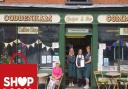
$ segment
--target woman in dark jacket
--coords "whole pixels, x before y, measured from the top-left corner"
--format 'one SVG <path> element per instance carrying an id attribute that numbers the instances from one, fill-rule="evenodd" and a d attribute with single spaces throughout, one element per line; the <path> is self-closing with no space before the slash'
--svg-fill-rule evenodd
<path id="1" fill-rule="evenodd" d="M 91 50 L 90 46 L 87 46 L 86 49 L 87 52 L 85 56 L 85 75 L 86 85 L 84 87 L 85 89 L 89 89 L 89 79 L 91 75 Z"/>
<path id="2" fill-rule="evenodd" d="M 75 59 L 74 50 L 75 49 L 71 48 L 69 49 L 69 53 L 67 57 L 68 66 L 68 70 L 69 82 L 69 86 L 74 86 L 74 84 L 73 83 L 76 77 L 76 70 Z"/>

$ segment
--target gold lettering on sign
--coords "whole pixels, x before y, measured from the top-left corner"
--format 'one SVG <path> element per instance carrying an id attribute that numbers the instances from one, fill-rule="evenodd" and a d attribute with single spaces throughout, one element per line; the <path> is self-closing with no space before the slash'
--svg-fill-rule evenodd
<path id="1" fill-rule="evenodd" d="M 128 16 L 122 15 L 108 15 L 106 18 L 107 22 L 128 22 Z"/>
<path id="2" fill-rule="evenodd" d="M 52 15 L 5 15 L 4 18 L 5 21 L 34 21 L 47 22 L 52 22 Z"/>

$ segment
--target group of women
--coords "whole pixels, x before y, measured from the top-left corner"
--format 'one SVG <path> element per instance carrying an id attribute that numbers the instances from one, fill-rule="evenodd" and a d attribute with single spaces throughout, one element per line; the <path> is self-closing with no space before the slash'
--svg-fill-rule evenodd
<path id="1" fill-rule="evenodd" d="M 84 50 L 80 49 L 78 50 L 78 54 L 75 56 L 73 47 L 72 46 L 69 50 L 69 53 L 67 57 L 68 69 L 68 75 L 70 80 L 69 81 L 69 86 L 74 86 L 74 82 L 76 78 L 77 80 L 77 82 L 78 86 L 82 86 L 83 85 L 85 89 L 89 89 L 89 80 L 91 73 L 91 51 L 90 46 L 86 46 L 86 54 L 82 54 L 84 53 L 82 51 Z"/>

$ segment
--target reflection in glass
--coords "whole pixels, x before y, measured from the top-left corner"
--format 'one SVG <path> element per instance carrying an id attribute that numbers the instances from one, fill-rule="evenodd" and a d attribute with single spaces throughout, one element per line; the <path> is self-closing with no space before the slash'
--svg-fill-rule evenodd
<path id="1" fill-rule="evenodd" d="M 52 47 L 53 42 L 58 43 L 59 39 L 59 25 L 33 25 L 35 26 L 29 25 L 25 26 L 27 25 L 22 26 L 18 25 L 4 25 L 0 27 L 0 59 L 0 63 L 9 63 L 10 60 L 9 60 L 12 55 L 18 53 L 20 53 L 27 57 L 27 60 L 29 63 L 40 64 L 41 67 L 51 67 L 52 65 L 52 56 L 57 54 L 58 56 L 59 50 L 59 46 L 56 48 Z M 15 56 L 14 63 L 17 64 L 23 64 L 24 62 L 21 57 L 17 56 L 16 58 Z M 48 63 L 47 62 L 44 66 L 41 62 L 41 58 L 42 56 L 46 56 L 46 59 Z M 48 57 L 47 56 L 48 54 Z M 47 59 L 48 58 L 48 61 Z"/>
<path id="2" fill-rule="evenodd" d="M 98 38 L 99 44 L 103 43 L 107 46 L 106 47 L 105 49 L 99 48 L 99 54 L 98 52 L 99 57 L 98 59 L 102 61 L 104 61 L 98 65 L 103 66 L 104 66 L 104 62 L 105 62 L 107 61 L 103 60 L 107 58 L 109 63 L 109 66 L 117 66 L 124 65 L 128 65 L 126 61 L 128 61 L 128 57 L 127 54 L 128 48 L 126 44 L 127 44 L 128 40 L 128 35 L 124 34 L 126 35 L 121 35 L 120 30 L 120 29 L 124 28 L 128 28 L 127 26 L 122 26 L 118 27 L 115 25 L 99 25 L 99 29 L 98 32 L 99 30 L 98 35 L 99 33 Z"/>

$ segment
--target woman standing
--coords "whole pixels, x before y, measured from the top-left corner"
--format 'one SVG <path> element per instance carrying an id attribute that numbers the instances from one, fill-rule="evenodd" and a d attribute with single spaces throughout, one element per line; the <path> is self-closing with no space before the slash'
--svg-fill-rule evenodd
<path id="1" fill-rule="evenodd" d="M 79 49 L 78 52 L 78 54 L 76 58 L 76 62 L 77 72 L 78 86 L 81 86 L 82 82 L 82 79 L 84 75 L 84 68 L 85 70 L 84 65 L 84 56 L 82 52 L 82 49 Z"/>
<path id="2" fill-rule="evenodd" d="M 86 48 L 87 54 L 85 56 L 85 72 L 84 76 L 85 74 L 86 85 L 84 87 L 85 89 L 89 89 L 89 80 L 91 73 L 91 51 L 90 46 L 87 46 Z"/>
<path id="3" fill-rule="evenodd" d="M 75 49 L 71 48 L 69 49 L 69 53 L 67 57 L 68 66 L 68 70 L 69 82 L 69 86 L 74 86 L 74 83 L 73 83 L 76 77 L 76 70 L 75 59 L 74 50 Z"/>

